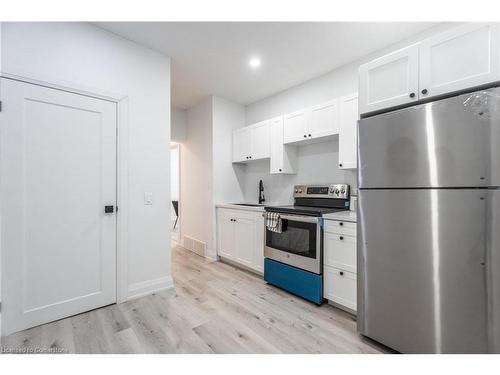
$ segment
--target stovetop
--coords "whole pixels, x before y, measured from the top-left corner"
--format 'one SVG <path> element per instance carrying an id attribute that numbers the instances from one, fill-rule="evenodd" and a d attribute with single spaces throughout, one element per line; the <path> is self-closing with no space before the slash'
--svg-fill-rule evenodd
<path id="1" fill-rule="evenodd" d="M 284 213 L 320 217 L 325 214 L 336 212 L 345 211 L 349 209 L 341 208 L 319 207 L 312 206 L 294 205 L 290 205 L 288 206 L 266 206 L 264 211 L 273 212 Z"/>

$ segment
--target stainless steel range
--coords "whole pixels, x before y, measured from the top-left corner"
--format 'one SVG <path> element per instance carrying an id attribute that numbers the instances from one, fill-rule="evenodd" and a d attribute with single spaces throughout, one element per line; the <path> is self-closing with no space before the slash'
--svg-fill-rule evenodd
<path id="1" fill-rule="evenodd" d="M 280 214 L 281 226 L 281 232 L 273 231 L 266 227 L 265 234 L 265 246 L 264 250 L 265 262 L 265 276 L 266 281 L 299 295 L 316 303 L 322 303 L 322 272 L 323 240 L 323 221 L 322 216 L 327 213 L 335 212 L 349 209 L 349 198 L 350 192 L 349 185 L 343 184 L 329 184 L 327 185 L 298 185 L 294 187 L 294 205 L 289 206 L 265 207 L 265 212 L 274 212 Z M 295 282 L 302 279 L 302 284 L 299 289 L 312 284 L 316 285 L 313 289 L 303 293 L 295 287 Z M 309 297 L 311 292 L 315 295 L 314 299 Z"/>

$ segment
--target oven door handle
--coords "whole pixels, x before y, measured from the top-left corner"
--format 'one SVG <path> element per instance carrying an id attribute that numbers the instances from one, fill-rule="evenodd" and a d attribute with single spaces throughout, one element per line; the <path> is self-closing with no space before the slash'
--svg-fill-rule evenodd
<path id="1" fill-rule="evenodd" d="M 280 218 L 286 220 L 302 222 L 310 223 L 314 223 L 318 224 L 320 222 L 320 218 L 316 217 L 303 216 L 289 215 L 281 215 L 280 213 Z"/>

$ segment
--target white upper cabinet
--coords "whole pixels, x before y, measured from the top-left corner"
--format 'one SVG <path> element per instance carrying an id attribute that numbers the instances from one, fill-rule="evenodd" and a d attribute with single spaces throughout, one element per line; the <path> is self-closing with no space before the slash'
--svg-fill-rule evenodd
<path id="1" fill-rule="evenodd" d="M 261 159 L 270 157 L 270 135 L 269 122 L 268 120 L 242 128 L 233 131 L 233 162 L 245 162 L 253 160 Z"/>
<path id="2" fill-rule="evenodd" d="M 255 159 L 270 158 L 270 144 L 269 121 L 264 121 L 251 126 L 251 159 Z"/>
<path id="3" fill-rule="evenodd" d="M 283 116 L 280 116 L 269 120 L 270 134 L 270 164 L 271 174 L 290 174 L 295 173 L 296 157 L 296 149 L 294 146 L 284 145 L 283 134 Z"/>
<path id="4" fill-rule="evenodd" d="M 310 121 L 307 136 L 310 138 L 315 138 L 337 134 L 339 130 L 338 125 L 338 102 L 336 99 L 310 108 Z"/>
<path id="5" fill-rule="evenodd" d="M 233 162 L 238 162 L 247 161 L 251 153 L 251 129 L 247 127 L 238 129 L 233 132 Z"/>
<path id="6" fill-rule="evenodd" d="M 412 102 L 476 87 L 500 81 L 500 29 L 498 24 L 478 23 L 471 23 L 451 29 L 420 42 L 362 65 L 359 70 L 359 110 L 362 114 L 407 104 Z"/>
<path id="7" fill-rule="evenodd" d="M 357 121 L 359 116 L 358 113 L 358 93 L 353 94 L 342 97 L 339 101 L 339 151 L 338 155 L 339 161 L 339 169 L 357 169 Z"/>
<path id="8" fill-rule="evenodd" d="M 302 141 L 319 138 L 338 134 L 338 101 L 336 99 L 321 104 L 288 114 L 284 116 L 284 144 L 295 143 Z"/>
<path id="9" fill-rule="evenodd" d="M 309 122 L 309 118 L 310 112 L 306 110 L 301 110 L 288 114 L 284 116 L 284 143 L 290 143 L 297 142 L 303 140 L 307 138 L 307 123 Z"/>
<path id="10" fill-rule="evenodd" d="M 361 66 L 359 70 L 359 84 L 360 88 L 359 97 L 359 107 L 360 113 L 365 113 L 379 110 L 385 108 L 401 105 L 418 100 L 418 75 L 419 77 L 418 64 L 419 49 L 418 45 L 413 45 L 372 61 Z"/>
<path id="11" fill-rule="evenodd" d="M 500 80 L 499 58 L 500 54 L 499 28 L 498 24 L 478 24 L 474 23 L 455 28 L 428 39 L 420 43 L 420 98 L 422 99 L 481 85 Z"/>

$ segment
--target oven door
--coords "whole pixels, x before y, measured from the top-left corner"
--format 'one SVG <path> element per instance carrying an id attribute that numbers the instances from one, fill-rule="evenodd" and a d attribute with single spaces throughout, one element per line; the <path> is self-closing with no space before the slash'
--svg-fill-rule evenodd
<path id="1" fill-rule="evenodd" d="M 264 255 L 267 258 L 318 274 L 322 274 L 321 260 L 322 258 L 322 244 L 321 219 L 317 217 L 283 214 L 279 214 L 282 221 L 282 233 L 278 233 L 265 229 L 265 244 Z"/>

